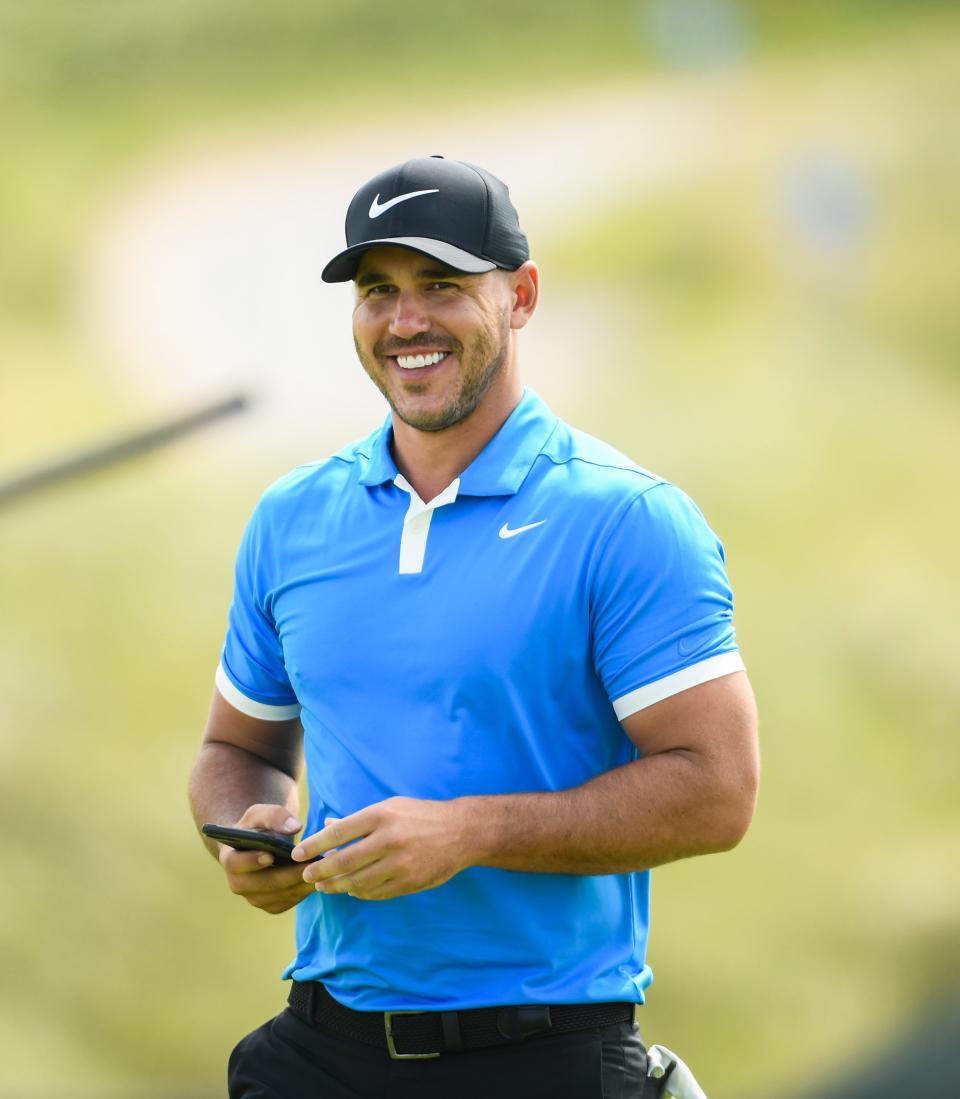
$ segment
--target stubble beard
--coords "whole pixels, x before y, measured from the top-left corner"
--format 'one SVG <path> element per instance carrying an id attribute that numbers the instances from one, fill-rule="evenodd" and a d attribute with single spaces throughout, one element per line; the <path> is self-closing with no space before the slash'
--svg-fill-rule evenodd
<path id="1" fill-rule="evenodd" d="M 430 411 L 403 408 L 387 384 L 387 371 L 380 365 L 380 346 L 375 347 L 373 358 L 364 353 L 355 337 L 355 347 L 362 366 L 387 401 L 395 415 L 406 424 L 420 431 L 437 432 L 450 428 L 470 416 L 481 403 L 493 385 L 502 374 L 507 361 L 509 348 L 509 320 L 504 316 L 499 334 L 486 329 L 479 331 L 469 351 L 459 348 L 460 372 L 452 399 L 443 407 Z M 414 384 L 405 386 L 406 393 L 417 394 L 429 392 L 430 382 L 420 385 Z"/>

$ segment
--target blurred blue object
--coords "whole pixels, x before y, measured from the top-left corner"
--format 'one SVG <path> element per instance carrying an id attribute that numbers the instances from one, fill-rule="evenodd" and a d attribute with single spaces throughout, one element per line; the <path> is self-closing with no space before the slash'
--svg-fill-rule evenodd
<path id="1" fill-rule="evenodd" d="M 866 236 L 871 218 L 873 198 L 868 182 L 852 159 L 839 151 L 808 153 L 794 160 L 787 169 L 783 195 L 783 212 L 788 228 L 805 244 L 829 253 L 847 252 L 859 248 Z"/>
<path id="2" fill-rule="evenodd" d="M 646 0 L 639 9 L 639 30 L 643 39 L 660 59 L 675 65 L 693 68 L 712 68 L 729 66 L 743 61 L 751 44 L 747 15 L 738 0 Z"/>

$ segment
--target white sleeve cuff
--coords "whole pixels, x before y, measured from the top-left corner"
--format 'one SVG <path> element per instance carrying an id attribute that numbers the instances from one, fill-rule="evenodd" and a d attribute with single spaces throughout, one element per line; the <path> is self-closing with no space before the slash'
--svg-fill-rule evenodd
<path id="1" fill-rule="evenodd" d="M 746 669 L 739 652 L 732 651 L 714 656 L 635 690 L 612 702 L 617 718 L 621 721 L 638 711 L 699 684 Z"/>
<path id="2" fill-rule="evenodd" d="M 215 680 L 218 691 L 227 702 L 236 709 L 249 716 L 268 721 L 285 721 L 298 717 L 301 709 L 300 704 L 286 705 L 274 705 L 262 703 L 249 698 L 236 687 L 226 674 L 221 663 L 217 668 Z"/>

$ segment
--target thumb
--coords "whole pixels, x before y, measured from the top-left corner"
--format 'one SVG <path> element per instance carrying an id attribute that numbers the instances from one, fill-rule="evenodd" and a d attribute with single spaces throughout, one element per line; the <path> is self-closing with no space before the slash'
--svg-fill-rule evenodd
<path id="1" fill-rule="evenodd" d="M 237 823 L 236 827 L 270 831 L 286 834 L 297 833 L 302 827 L 301 821 L 284 806 L 273 804 L 255 804 L 248 808 Z"/>

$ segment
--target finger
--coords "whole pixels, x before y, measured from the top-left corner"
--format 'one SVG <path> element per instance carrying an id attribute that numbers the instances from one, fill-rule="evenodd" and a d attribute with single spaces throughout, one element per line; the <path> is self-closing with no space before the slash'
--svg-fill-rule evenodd
<path id="1" fill-rule="evenodd" d="M 228 879 L 248 879 L 251 883 L 245 889 L 260 891 L 276 888 L 284 888 L 300 884 L 302 880 L 302 867 L 288 862 L 273 866 L 249 866 L 248 859 L 244 859 L 243 864 L 238 868 L 232 863 L 224 867 Z M 244 852 L 245 856 L 256 855 L 256 853 Z"/>
<path id="2" fill-rule="evenodd" d="M 258 905 L 262 902 L 277 898 L 289 898 L 301 899 L 311 891 L 301 882 L 293 886 L 269 888 L 259 888 L 259 883 L 247 877 L 227 881 L 231 887 L 231 892 L 248 900 L 251 904 Z"/>
<path id="3" fill-rule="evenodd" d="M 392 899 L 396 897 L 409 894 L 417 891 L 416 887 L 402 884 L 398 879 L 388 878 L 378 886 L 369 890 L 362 899 L 377 901 Z"/>
<path id="4" fill-rule="evenodd" d="M 311 892 L 308 888 L 304 888 L 301 883 L 300 888 L 278 892 L 243 895 L 248 904 L 262 911 L 277 914 L 288 910 L 303 901 Z"/>
<path id="5" fill-rule="evenodd" d="M 262 897 L 273 896 L 291 892 L 303 892 L 304 881 L 265 881 L 257 874 L 237 874 L 226 879 L 231 891 L 240 897 Z"/>
<path id="6" fill-rule="evenodd" d="M 254 804 L 248 808 L 236 823 L 236 827 L 259 830 L 275 831 L 284 834 L 292 834 L 300 831 L 302 827 L 301 821 L 284 806 L 273 804 Z"/>
<path id="7" fill-rule="evenodd" d="M 220 863 L 228 873 L 251 873 L 272 865 L 273 861 L 273 856 L 266 852 L 239 850 L 224 844 L 220 847 L 219 859 Z"/>
<path id="8" fill-rule="evenodd" d="M 375 866 L 367 868 L 355 874 L 347 874 L 319 883 L 314 887 L 317 892 L 327 895 L 345 894 L 358 899 L 369 900 L 387 899 L 404 891 L 381 862 Z"/>
<path id="9" fill-rule="evenodd" d="M 281 914 L 295 907 L 304 900 L 304 897 L 300 897 L 284 898 L 274 899 L 261 903 L 247 902 L 260 911 L 274 915 Z"/>
<path id="10" fill-rule="evenodd" d="M 379 862 L 385 857 L 385 853 L 372 837 L 354 843 L 345 848 L 339 849 L 311 863 L 303 869 L 303 880 L 307 882 L 315 882 L 333 879 L 348 874 L 354 874 Z"/>
<path id="11" fill-rule="evenodd" d="M 282 859 L 278 859 L 269 852 L 250 850 L 235 849 L 224 843 L 219 850 L 219 860 L 224 869 L 231 873 L 250 873 L 260 871 L 275 865 L 279 868 L 290 868 L 293 864 Z"/>
<path id="12" fill-rule="evenodd" d="M 292 853 L 292 858 L 296 861 L 301 862 L 320 856 L 333 849 L 368 835 L 375 828 L 376 818 L 369 808 L 343 818 L 326 818 L 325 827 L 312 835 L 301 840 Z"/>
<path id="13" fill-rule="evenodd" d="M 342 820 L 327 825 L 312 835 L 301 840 L 291 853 L 291 857 L 296 861 L 301 862 L 320 857 L 324 855 L 346 841 L 340 838 L 344 833 Z"/>
<path id="14" fill-rule="evenodd" d="M 244 896 L 263 895 L 293 891 L 302 891 L 309 888 L 296 871 L 300 868 L 284 867 L 251 874 L 227 874 L 228 885 L 232 892 Z"/>
<path id="15" fill-rule="evenodd" d="M 388 856 L 380 853 L 353 858 L 353 852 L 364 845 L 360 843 L 346 851 L 330 856 L 304 870 L 304 881 L 313 884 L 318 892 L 360 894 L 379 885 L 393 875 L 394 871 Z M 337 863 L 328 867 L 328 863 Z"/>

